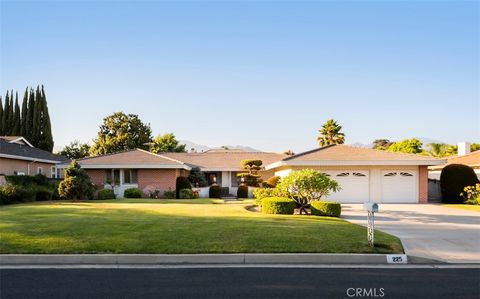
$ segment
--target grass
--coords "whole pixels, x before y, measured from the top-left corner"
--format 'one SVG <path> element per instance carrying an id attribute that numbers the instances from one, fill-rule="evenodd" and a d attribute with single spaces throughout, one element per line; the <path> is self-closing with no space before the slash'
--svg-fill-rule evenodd
<path id="1" fill-rule="evenodd" d="M 186 200 L 168 200 L 130 199 L 80 202 L 62 201 L 29 203 L 0 207 L 0 253 L 170 253 L 199 253 L 310 252 L 337 253 L 399 253 L 403 251 L 400 241 L 395 237 L 382 232 L 376 232 L 376 248 L 371 248 L 367 245 L 366 228 L 336 218 L 292 215 L 268 215 L 247 211 L 244 207 L 252 201 L 237 203 L 225 203 L 219 200 L 206 199 Z"/>
<path id="2" fill-rule="evenodd" d="M 476 205 L 460 204 L 443 204 L 442 206 L 453 208 L 455 208 L 467 210 L 476 211 L 480 212 L 480 205 Z"/>

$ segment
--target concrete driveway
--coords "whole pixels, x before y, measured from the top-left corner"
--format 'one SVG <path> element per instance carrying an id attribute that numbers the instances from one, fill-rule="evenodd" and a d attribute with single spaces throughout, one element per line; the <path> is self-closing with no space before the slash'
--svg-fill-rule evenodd
<path id="1" fill-rule="evenodd" d="M 437 260 L 452 263 L 480 263 L 480 212 L 446 207 L 436 204 L 379 204 L 379 213 L 375 213 L 375 228 L 396 236 L 400 238 L 407 255 Z M 354 223 L 366 226 L 366 212 L 361 204 L 342 204 L 342 218 Z"/>

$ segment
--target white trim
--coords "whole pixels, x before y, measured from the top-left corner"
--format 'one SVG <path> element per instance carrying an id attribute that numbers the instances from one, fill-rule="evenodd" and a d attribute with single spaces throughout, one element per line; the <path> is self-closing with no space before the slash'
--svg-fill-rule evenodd
<path id="1" fill-rule="evenodd" d="M 223 167 L 209 168 L 204 168 L 200 167 L 200 170 L 203 172 L 213 172 L 230 171 L 238 172 L 243 171 L 247 171 L 241 168 L 235 168 L 229 167 L 221 168 Z"/>
<path id="2" fill-rule="evenodd" d="M 33 148 L 34 146 L 30 143 L 23 137 L 19 137 L 19 138 L 9 141 L 9 143 L 17 143 L 18 141 L 22 141 L 26 143 L 29 146 Z"/>
<path id="3" fill-rule="evenodd" d="M 56 166 L 51 166 L 50 171 L 51 169 L 50 178 L 52 178 L 56 179 L 57 177 L 57 170 Z"/>
<path id="4" fill-rule="evenodd" d="M 302 166 L 306 167 L 311 166 L 334 166 L 338 165 L 343 166 L 366 166 L 373 165 L 377 166 L 384 165 L 410 165 L 414 166 L 423 165 L 439 165 L 445 163 L 445 160 L 317 160 L 303 161 L 299 160 L 297 161 L 281 161 L 270 164 L 265 167 L 266 170 L 268 170 L 283 166 Z"/>
<path id="5" fill-rule="evenodd" d="M 192 169 L 190 167 L 186 165 L 166 164 L 151 164 L 147 165 L 141 164 L 100 164 L 84 165 L 80 163 L 81 168 L 88 169 L 180 169 L 184 169 L 188 170 Z"/>
<path id="6" fill-rule="evenodd" d="M 44 167 L 37 167 L 37 171 L 36 174 L 40 174 L 44 175 L 43 168 Z"/>
<path id="7" fill-rule="evenodd" d="M 12 155 L 4 154 L 0 154 L 0 157 L 3 158 L 8 158 L 13 159 L 30 161 L 37 162 L 41 162 L 45 163 L 56 164 L 60 163 L 60 161 L 49 160 L 45 159 L 40 159 L 28 157 Z"/>

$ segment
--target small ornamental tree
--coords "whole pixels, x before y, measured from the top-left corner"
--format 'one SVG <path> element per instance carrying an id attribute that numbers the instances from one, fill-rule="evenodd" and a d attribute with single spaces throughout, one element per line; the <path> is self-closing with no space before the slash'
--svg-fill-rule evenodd
<path id="1" fill-rule="evenodd" d="M 199 167 L 195 167 L 191 169 L 188 178 L 192 185 L 196 187 L 204 187 L 208 185 L 208 183 L 206 179 L 204 174 L 201 171 Z"/>
<path id="2" fill-rule="evenodd" d="M 327 176 L 318 171 L 310 169 L 303 169 L 305 170 L 293 171 L 287 176 L 283 178 L 276 188 L 296 202 L 300 207 L 300 214 L 304 213 L 308 214 L 305 209 L 313 200 L 319 200 L 328 196 L 332 192 L 336 192 L 341 189 L 338 183 Z"/>
<path id="3" fill-rule="evenodd" d="M 76 200 L 93 199 L 95 188 L 90 179 L 87 173 L 80 166 L 75 159 L 67 168 L 65 172 L 65 177 L 63 181 L 59 184 L 58 189 L 59 195 L 63 198 Z"/>
<path id="4" fill-rule="evenodd" d="M 262 164 L 264 163 L 260 160 L 243 160 L 241 163 L 241 167 L 248 172 L 242 173 L 237 174 L 238 177 L 240 177 L 245 185 L 255 187 L 259 186 L 262 181 L 261 177 L 258 173 L 262 168 Z"/>

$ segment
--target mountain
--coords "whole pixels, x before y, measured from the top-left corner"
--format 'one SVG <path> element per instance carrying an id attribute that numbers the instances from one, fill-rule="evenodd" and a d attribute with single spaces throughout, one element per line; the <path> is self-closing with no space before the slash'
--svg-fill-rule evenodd
<path id="1" fill-rule="evenodd" d="M 206 151 L 210 149 L 217 149 L 223 147 L 221 146 L 214 147 L 200 144 L 187 140 L 179 140 L 180 145 L 181 144 L 186 144 L 186 147 L 187 151 L 191 151 L 191 149 L 194 149 L 194 151 L 201 152 Z M 240 149 L 246 151 L 253 152 L 257 152 L 261 150 L 259 150 L 248 146 L 238 145 L 226 145 L 227 148 L 232 149 Z"/>

